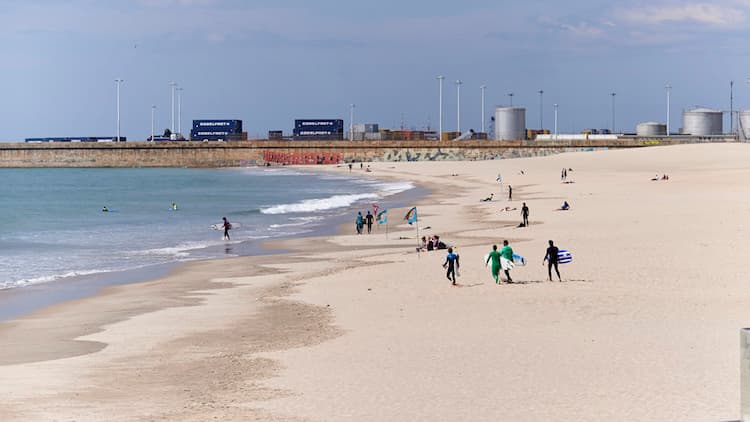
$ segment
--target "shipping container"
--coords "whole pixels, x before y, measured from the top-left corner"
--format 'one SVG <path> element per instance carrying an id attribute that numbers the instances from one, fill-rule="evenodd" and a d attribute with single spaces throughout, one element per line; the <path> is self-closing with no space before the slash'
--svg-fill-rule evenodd
<path id="1" fill-rule="evenodd" d="M 344 122 L 340 119 L 297 119 L 295 122 L 295 131 L 301 130 L 308 131 L 330 131 L 334 133 L 343 133 L 344 129 Z"/>
<path id="2" fill-rule="evenodd" d="M 294 140 L 343 140 L 344 138 L 343 133 L 337 133 L 339 134 L 317 135 L 298 135 L 296 133 L 293 137 Z"/>
<path id="3" fill-rule="evenodd" d="M 283 138 L 283 131 L 279 130 L 275 130 L 273 131 L 269 131 L 268 134 L 268 139 L 271 140 L 282 140 Z"/>
<path id="4" fill-rule="evenodd" d="M 116 137 L 49 137 L 45 138 L 26 138 L 24 142 L 31 142 L 35 143 L 44 142 L 113 142 Z M 125 142 L 127 138 L 121 136 L 120 138 L 122 142 Z"/>
<path id="5" fill-rule="evenodd" d="M 212 130 L 225 131 L 231 133 L 238 134 L 243 132 L 243 124 L 242 120 L 193 120 L 193 130 Z"/>

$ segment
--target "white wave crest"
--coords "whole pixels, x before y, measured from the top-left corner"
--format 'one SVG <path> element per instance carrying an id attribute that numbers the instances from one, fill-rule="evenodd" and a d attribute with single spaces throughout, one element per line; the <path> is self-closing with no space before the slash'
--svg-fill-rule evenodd
<path id="1" fill-rule="evenodd" d="M 380 192 L 383 196 L 387 196 L 392 195 L 413 189 L 415 186 L 410 182 L 395 182 L 391 183 L 387 183 L 379 185 Z"/>
<path id="2" fill-rule="evenodd" d="M 378 194 L 368 193 L 366 194 L 337 195 L 327 198 L 305 200 L 297 203 L 276 205 L 268 208 L 261 209 L 261 213 L 266 214 L 277 214 L 300 213 L 304 213 L 328 210 L 347 207 L 361 200 L 378 198 Z"/>
<path id="3" fill-rule="evenodd" d="M 13 288 L 52 282 L 57 280 L 82 276 L 111 272 L 111 270 L 83 270 L 81 271 L 73 271 L 65 273 L 34 278 L 17 280 L 12 281 L 0 282 L 0 290 L 12 289 Z"/>

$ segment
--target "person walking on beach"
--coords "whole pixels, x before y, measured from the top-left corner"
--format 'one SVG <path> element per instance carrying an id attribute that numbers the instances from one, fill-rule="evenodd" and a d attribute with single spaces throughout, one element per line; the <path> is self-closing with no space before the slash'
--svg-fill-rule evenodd
<path id="1" fill-rule="evenodd" d="M 487 265 L 491 259 L 492 263 L 491 272 L 496 284 L 499 284 L 499 271 L 501 267 L 500 259 L 501 257 L 500 253 L 497 250 L 497 245 L 493 245 L 492 248 L 493 249 L 488 256 L 485 264 Z"/>
<path id="2" fill-rule="evenodd" d="M 456 285 L 456 273 L 460 266 L 458 254 L 453 253 L 453 248 L 449 246 L 448 251 L 445 262 L 442 267 L 447 269 L 446 277 L 451 280 L 453 285 Z"/>
<path id="3" fill-rule="evenodd" d="M 362 234 L 363 230 L 364 223 L 364 219 L 360 211 L 358 214 L 356 220 L 356 226 L 357 234 Z"/>
<path id="4" fill-rule="evenodd" d="M 554 244 L 552 240 L 549 240 L 549 247 L 547 248 L 545 257 L 543 261 L 543 266 L 546 260 L 548 264 L 548 277 L 549 281 L 552 281 L 552 268 L 553 266 L 560 282 L 561 282 L 561 278 L 558 267 L 558 256 L 559 250 Z"/>
<path id="5" fill-rule="evenodd" d="M 369 212 L 371 211 L 367 211 L 367 214 L 365 218 L 366 223 L 368 231 L 368 234 L 371 234 L 371 231 L 374 219 L 373 215 Z"/>
<path id="6" fill-rule="evenodd" d="M 223 240 L 231 240 L 229 235 L 229 231 L 232 227 L 231 223 L 228 221 L 226 217 L 223 217 L 223 224 L 222 226 L 224 230 Z"/>
<path id="7" fill-rule="evenodd" d="M 512 199 L 512 194 L 513 190 L 511 185 L 508 185 L 508 193 L 509 191 L 508 200 L 511 201 Z"/>
<path id="8" fill-rule="evenodd" d="M 512 280 L 510 274 L 510 270 L 514 267 L 513 258 L 513 251 L 509 244 L 508 240 L 504 240 L 503 243 L 504 246 L 500 252 L 500 261 L 502 269 L 503 269 L 507 279 L 506 282 L 511 284 Z"/>
<path id="9" fill-rule="evenodd" d="M 350 163 L 348 165 L 349 171 L 351 174 L 352 168 L 352 163 Z"/>
<path id="10" fill-rule="evenodd" d="M 524 201 L 521 211 L 521 213 L 523 221 L 523 226 L 528 228 L 529 224 L 528 218 L 529 216 L 529 209 L 525 202 Z"/>

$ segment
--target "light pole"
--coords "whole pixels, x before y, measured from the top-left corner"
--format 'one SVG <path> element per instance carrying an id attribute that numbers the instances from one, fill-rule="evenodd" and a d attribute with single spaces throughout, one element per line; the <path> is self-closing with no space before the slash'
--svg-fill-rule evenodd
<path id="1" fill-rule="evenodd" d="M 157 106 L 153 105 L 151 107 L 151 142 L 154 142 L 154 137 L 155 119 L 155 113 L 156 107 Z"/>
<path id="2" fill-rule="evenodd" d="M 482 133 L 486 133 L 485 130 L 485 95 L 486 85 L 482 85 L 480 86 L 481 94 L 481 126 L 482 130 L 481 131 Z"/>
<path id="3" fill-rule="evenodd" d="M 544 92 L 543 90 L 539 90 L 538 92 L 540 96 L 540 130 L 542 130 L 544 129 L 543 122 L 543 96 Z"/>
<path id="4" fill-rule="evenodd" d="M 353 142 L 354 138 L 353 126 L 354 118 L 354 114 L 355 104 L 350 104 L 350 141 Z"/>
<path id="5" fill-rule="evenodd" d="M 666 118 L 666 135 L 670 137 L 670 95 L 672 87 L 670 84 L 667 84 L 665 88 L 666 92 L 667 115 Z"/>
<path id="6" fill-rule="evenodd" d="M 123 81 L 124 83 L 124 80 L 119 78 L 115 80 L 116 84 L 117 96 L 117 112 L 116 110 L 117 116 L 117 120 L 116 124 L 117 124 L 116 130 L 117 134 L 116 142 L 119 142 L 121 138 L 120 137 L 120 126 L 121 128 L 120 119 L 120 86 Z"/>
<path id="7" fill-rule="evenodd" d="M 510 100 L 510 107 L 514 106 L 513 105 L 513 98 L 514 94 L 512 93 L 508 93 L 507 95 L 509 96 Z"/>
<path id="8" fill-rule="evenodd" d="M 445 77 L 441 75 L 436 77 L 439 81 L 439 126 L 438 141 L 442 140 L 443 124 L 443 85 Z"/>
<path id="9" fill-rule="evenodd" d="M 734 82 L 730 80 L 730 133 L 732 134 L 734 133 L 733 128 L 734 113 L 733 110 L 733 86 Z"/>
<path id="10" fill-rule="evenodd" d="M 457 131 L 461 136 L 461 121 L 460 102 L 460 90 L 462 83 L 461 79 L 456 81 L 457 91 Z"/>
<path id="11" fill-rule="evenodd" d="M 558 104 L 554 104 L 554 130 L 555 140 L 557 140 L 558 136 Z"/>
<path id="12" fill-rule="evenodd" d="M 184 89 L 181 87 L 177 87 L 179 88 L 176 88 L 177 93 L 178 105 L 178 110 L 177 114 L 178 118 L 178 127 L 177 125 L 178 130 L 177 133 L 181 135 L 181 93 Z"/>
<path id="13" fill-rule="evenodd" d="M 613 92 L 610 94 L 612 98 L 612 134 L 616 133 L 615 132 L 615 98 L 616 94 L 617 93 Z"/>
<path id="14" fill-rule="evenodd" d="M 175 88 L 178 84 L 173 81 L 172 81 L 168 84 L 171 88 L 171 123 L 170 130 L 173 134 L 175 130 Z"/>

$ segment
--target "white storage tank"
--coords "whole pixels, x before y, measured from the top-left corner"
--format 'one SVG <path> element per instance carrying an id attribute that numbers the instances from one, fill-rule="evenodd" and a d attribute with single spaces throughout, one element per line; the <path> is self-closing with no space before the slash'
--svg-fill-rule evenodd
<path id="1" fill-rule="evenodd" d="M 495 140 L 524 140 L 526 136 L 526 126 L 525 117 L 526 109 L 521 107 L 498 107 L 495 111 Z"/>
<path id="2" fill-rule="evenodd" d="M 698 108 L 689 110 L 683 112 L 683 124 L 682 133 L 686 135 L 700 136 L 719 135 L 723 134 L 723 116 L 722 111 L 704 108 Z"/>
<path id="3" fill-rule="evenodd" d="M 655 122 L 645 122 L 637 125 L 636 130 L 636 135 L 641 137 L 667 136 L 667 131 L 666 124 L 659 123 Z"/>
<path id="4" fill-rule="evenodd" d="M 750 110 L 742 110 L 739 114 L 739 122 L 741 130 L 743 135 L 743 139 L 750 139 Z"/>

